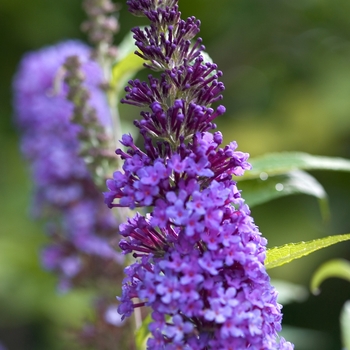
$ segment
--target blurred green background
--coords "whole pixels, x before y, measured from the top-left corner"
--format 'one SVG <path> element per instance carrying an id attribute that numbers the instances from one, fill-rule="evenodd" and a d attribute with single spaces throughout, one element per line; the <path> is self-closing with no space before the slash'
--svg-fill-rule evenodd
<path id="1" fill-rule="evenodd" d="M 217 123 L 227 142 L 237 140 L 239 149 L 254 156 L 268 152 L 297 150 L 317 154 L 350 158 L 350 2 L 346 0 L 205 0 L 180 0 L 180 7 L 185 17 L 194 15 L 202 21 L 201 35 L 208 52 L 224 73 L 223 80 L 226 86 L 224 97 L 227 113 Z M 84 17 L 80 0 L 0 0 L 0 94 L 0 336 L 0 340 L 11 350 L 72 349 L 72 345 L 62 342 L 61 334 L 64 327 L 78 324 L 87 314 L 87 292 L 81 291 L 66 295 L 58 295 L 55 291 L 55 277 L 41 270 L 37 254 L 46 240 L 40 223 L 31 222 L 29 212 L 31 184 L 26 165 L 19 154 L 18 137 L 14 126 L 11 105 L 11 80 L 21 56 L 26 52 L 70 38 L 86 39 L 78 28 Z M 287 197 L 253 208 L 252 213 L 263 234 L 268 238 L 270 246 L 350 232 L 350 173 L 312 172 L 328 192 L 332 217 L 330 222 L 323 223 L 316 199 L 305 196 Z M 350 284 L 341 280 L 329 279 L 321 287 L 323 292 L 318 296 L 309 296 L 304 302 L 289 304 L 284 307 L 284 322 L 287 336 L 296 343 L 296 350 L 329 350 L 340 349 L 339 316 L 342 306 L 350 297 Z M 272 277 L 307 286 L 314 271 L 320 263 L 330 258 L 341 257 L 350 260 L 350 243 L 343 243 L 270 272 Z M 117 43 L 133 27 L 143 22 L 127 13 L 123 0 L 120 18 L 121 31 L 116 38 Z M 127 121 L 138 117 L 138 110 L 123 106 L 120 113 Z"/>

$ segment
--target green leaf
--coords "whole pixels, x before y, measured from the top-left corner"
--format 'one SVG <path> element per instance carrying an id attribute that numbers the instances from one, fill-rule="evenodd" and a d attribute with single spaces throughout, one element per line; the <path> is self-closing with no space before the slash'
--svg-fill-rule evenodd
<path id="1" fill-rule="evenodd" d="M 152 318 L 150 313 L 143 321 L 141 326 L 135 332 L 135 342 L 137 350 L 142 350 L 146 349 L 146 342 L 150 335 L 150 332 L 148 328 L 150 323 L 152 322 Z"/>
<path id="2" fill-rule="evenodd" d="M 344 279 L 350 282 L 350 262 L 346 260 L 342 259 L 333 259 L 322 264 L 316 271 L 313 275 L 310 285 L 310 288 L 314 295 L 320 293 L 319 287 L 325 279 L 335 277 Z M 347 301 L 344 305 L 340 317 L 340 323 L 342 339 L 343 347 L 344 350 L 350 350 L 350 301 Z"/>
<path id="3" fill-rule="evenodd" d="M 245 200 L 250 207 L 267 202 L 273 199 L 294 194 L 305 194 L 313 196 L 319 199 L 321 210 L 324 217 L 328 217 L 329 213 L 327 195 L 322 185 L 311 175 L 303 171 L 297 170 L 280 175 L 268 177 L 262 177 L 262 179 L 252 179 L 240 181 L 238 186 Z"/>
<path id="4" fill-rule="evenodd" d="M 294 260 L 310 254 L 316 251 L 327 247 L 337 243 L 345 241 L 350 240 L 350 234 L 344 234 L 342 235 L 336 235 L 314 240 L 306 242 L 292 243 L 281 246 L 268 249 L 265 264 L 266 269 L 269 269 L 284 265 Z"/>
<path id="5" fill-rule="evenodd" d="M 349 333 L 350 327 L 350 300 L 344 304 L 341 314 L 340 319 L 342 342 L 344 349 L 345 350 L 350 350 L 350 331 Z"/>
<path id="6" fill-rule="evenodd" d="M 135 45 L 135 40 L 133 37 L 134 34 L 132 32 L 128 32 L 124 37 L 122 41 L 119 43 L 118 48 L 118 54 L 115 63 L 117 63 L 121 61 L 127 57 L 130 53 L 134 53 L 137 49 Z"/>
<path id="7" fill-rule="evenodd" d="M 310 284 L 310 288 L 313 294 L 319 294 L 319 287 L 324 280 L 328 278 L 335 277 L 342 278 L 350 282 L 350 262 L 343 259 L 335 259 L 328 261 L 321 265 L 314 273 Z"/>
<path id="8" fill-rule="evenodd" d="M 129 79 L 131 79 L 137 72 L 143 68 L 144 61 L 138 56 L 133 53 L 129 53 L 124 59 L 120 61 L 115 65 L 113 66 L 112 71 L 112 76 L 111 85 L 116 93 L 119 94 L 121 90 L 125 87 Z"/>
<path id="9" fill-rule="evenodd" d="M 134 43 L 134 40 L 131 33 L 128 33 L 118 47 L 118 57 L 112 69 L 112 78 L 110 83 L 117 96 L 126 85 L 128 80 L 132 78 L 139 70 L 143 69 L 143 64 L 145 61 L 134 53 L 137 48 Z"/>
<path id="10" fill-rule="evenodd" d="M 322 170 L 345 171 L 350 172 L 350 160 L 341 158 L 336 158 L 320 156 L 316 156 L 300 152 L 283 152 L 279 153 L 272 153 L 250 159 L 250 163 L 252 164 L 252 170 L 246 172 L 244 176 L 236 179 L 239 180 L 254 178 L 266 178 L 266 176 L 272 176 L 286 173 L 295 170 Z"/>
<path id="11" fill-rule="evenodd" d="M 201 54 L 204 60 L 203 64 L 204 63 L 213 63 L 213 60 L 212 59 L 207 52 L 203 51 L 202 50 Z"/>

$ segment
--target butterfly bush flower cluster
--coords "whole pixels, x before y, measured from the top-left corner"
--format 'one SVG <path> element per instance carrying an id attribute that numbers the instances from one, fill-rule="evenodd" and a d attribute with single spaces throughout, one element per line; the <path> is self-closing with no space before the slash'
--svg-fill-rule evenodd
<path id="1" fill-rule="evenodd" d="M 153 320 L 149 327 L 152 335 L 147 342 L 148 349 L 236 349 L 268 350 L 275 349 L 293 349 L 293 345 L 278 337 L 277 332 L 281 330 L 281 307 L 276 301 L 277 293 L 271 285 L 264 266 L 266 239 L 262 237 L 232 177 L 241 175 L 249 168 L 248 154 L 237 151 L 236 141 L 222 147 L 223 138 L 220 132 L 209 133 L 215 128 L 214 119 L 226 112 L 224 107 L 211 108 L 211 104 L 221 100 L 224 87 L 218 80 L 222 74 L 215 64 L 204 61 L 202 40 L 195 38 L 201 23 L 193 17 L 182 21 L 176 0 L 128 0 L 127 4 L 134 15 L 147 17 L 151 23 L 149 27 L 133 29 L 138 55 L 146 61 L 145 66 L 161 74 L 157 77 L 150 75 L 147 82 L 132 80 L 126 90 L 127 94 L 122 102 L 141 107 L 141 120 L 135 122 L 144 140 L 144 149 L 139 148 L 130 135 L 124 135 L 121 142 L 127 150 L 118 149 L 116 153 L 124 160 L 123 170 L 114 172 L 113 179 L 108 179 L 105 200 L 110 208 L 128 207 L 132 209 L 144 208 L 149 214 L 138 213 L 119 227 L 123 238 L 119 245 L 125 254 L 132 253 L 137 260 L 126 269 L 119 309 L 124 318 L 130 316 L 135 308 L 146 306 L 151 307 Z"/>
<path id="2" fill-rule="evenodd" d="M 68 56 L 76 55 L 82 64 L 82 69 L 86 78 L 84 83 L 90 94 L 88 103 L 96 112 L 102 127 L 110 127 L 109 108 L 104 94 L 99 86 L 102 82 L 102 73 L 99 65 L 89 58 L 90 48 L 78 41 L 68 41 L 26 55 L 22 61 L 14 81 L 15 99 L 14 103 L 16 111 L 17 123 L 22 132 L 21 147 L 26 158 L 30 161 L 35 193 L 34 206 L 35 215 L 48 219 L 47 230 L 53 242 L 46 247 L 41 256 L 46 269 L 57 271 L 60 276 L 60 288 L 65 291 L 74 284 L 86 283 L 86 277 L 91 284 L 96 277 L 96 284 L 102 276 L 115 276 L 116 266 L 122 262 L 121 255 L 111 247 L 110 242 L 117 227 L 115 218 L 103 205 L 102 195 L 94 183 L 90 172 L 84 161 L 80 156 L 80 146 L 79 136 L 83 131 L 81 126 L 72 123 L 71 119 L 74 108 L 73 104 L 66 99 L 69 90 L 62 77 L 62 66 Z"/>

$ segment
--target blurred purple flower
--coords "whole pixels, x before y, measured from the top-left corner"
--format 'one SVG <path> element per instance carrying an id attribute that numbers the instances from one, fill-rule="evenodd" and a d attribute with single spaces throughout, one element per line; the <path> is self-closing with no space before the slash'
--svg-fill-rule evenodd
<path id="1" fill-rule="evenodd" d="M 116 305 L 110 305 L 106 310 L 104 316 L 106 322 L 114 326 L 119 327 L 123 325 L 124 321 L 123 321 L 121 316 L 118 312 L 118 306 Z"/>
<path id="2" fill-rule="evenodd" d="M 89 260 L 96 259 L 101 261 L 122 262 L 121 256 L 110 246 L 109 242 L 117 227 L 115 219 L 103 204 L 103 197 L 95 185 L 84 161 L 79 155 L 80 151 L 79 135 L 81 127 L 71 122 L 74 105 L 66 99 L 68 88 L 62 81 L 62 65 L 68 56 L 77 55 L 82 63 L 82 69 L 86 78 L 84 84 L 90 94 L 89 105 L 96 110 L 100 124 L 108 128 L 111 123 L 107 100 L 100 87 L 103 80 L 101 70 L 97 63 L 90 59 L 90 48 L 77 41 L 69 41 L 26 54 L 22 60 L 14 80 L 14 105 L 17 124 L 21 132 L 21 146 L 23 153 L 30 163 L 32 176 L 34 181 L 34 195 L 33 212 L 37 216 L 46 218 L 51 224 L 49 233 L 54 241 L 43 251 L 42 258 L 43 264 L 47 269 L 57 271 L 61 276 L 60 285 L 66 286 L 62 289 L 70 288 L 71 280 L 81 278 L 91 268 Z"/>

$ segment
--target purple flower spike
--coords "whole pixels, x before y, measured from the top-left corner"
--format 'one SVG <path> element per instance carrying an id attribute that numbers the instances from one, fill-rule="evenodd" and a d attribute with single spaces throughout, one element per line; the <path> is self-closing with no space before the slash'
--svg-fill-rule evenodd
<path id="1" fill-rule="evenodd" d="M 282 339 L 279 343 L 277 333 L 281 328 L 281 307 L 277 302 L 277 293 L 270 283 L 264 264 L 266 240 L 261 235 L 232 177 L 241 175 L 252 166 L 247 162 L 249 154 L 237 151 L 236 141 L 222 148 L 223 138 L 221 132 L 209 133 L 216 127 L 212 120 L 226 112 L 222 104 L 214 109 L 211 105 L 222 99 L 223 84 L 219 80 L 222 75 L 215 64 L 206 62 L 201 54 L 203 47 L 200 39 L 195 40 L 200 24 L 195 18 L 181 19 L 176 0 L 131 0 L 126 3 L 133 14 L 146 16 L 151 22 L 150 27 L 133 29 L 138 55 L 147 61 L 145 66 L 162 72 L 159 78 L 148 76 L 148 82 L 130 81 L 123 102 L 142 108 L 141 120 L 134 121 L 144 139 L 144 151 L 139 150 L 127 136 L 121 142 L 129 148 L 126 152 L 117 150 L 124 161 L 123 172 L 116 173 L 113 180 L 107 182 L 106 202 L 111 207 L 127 206 L 131 208 L 147 207 L 149 213 L 145 217 L 138 213 L 119 228 L 124 239 L 120 244 L 125 253 L 131 253 L 138 260 L 127 268 L 119 310 L 123 317 L 129 317 L 133 308 L 145 305 L 151 308 L 153 320 L 149 327 L 152 337 L 147 341 L 148 350 L 188 349 L 209 350 L 219 349 L 250 350 L 292 349 L 293 345 Z"/>
<path id="2" fill-rule="evenodd" d="M 86 77 L 85 86 L 90 92 L 89 103 L 96 111 L 102 126 L 110 126 L 111 122 L 107 101 L 99 86 L 102 82 L 102 72 L 98 64 L 90 59 L 90 49 L 82 43 L 75 41 L 68 41 L 26 55 L 22 61 L 14 81 L 15 99 L 15 107 L 18 125 L 22 133 L 21 145 L 24 155 L 31 163 L 31 170 L 35 185 L 34 213 L 45 218 L 51 223 L 49 233 L 54 242 L 44 249 L 42 256 L 43 265 L 48 269 L 57 271 L 61 279 L 60 285 L 65 289 L 85 278 L 93 278 L 92 274 L 99 276 L 102 271 L 106 275 L 115 275 L 116 264 L 122 263 L 122 256 L 114 250 L 109 243 L 117 227 L 114 217 L 103 204 L 103 197 L 93 181 L 91 175 L 80 154 L 79 134 L 82 128 L 72 123 L 73 105 L 67 99 L 68 88 L 60 79 L 63 64 L 67 57 L 74 55 L 79 57 Z M 115 188 L 113 182 L 109 181 L 111 188 Z M 106 269 L 106 264 L 115 267 Z M 93 272 L 89 270 L 92 266 L 96 267 Z M 115 174 L 116 181 L 122 181 Z M 123 140 L 128 140 L 128 135 Z"/>

